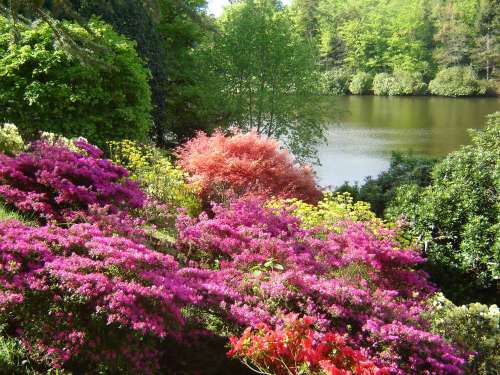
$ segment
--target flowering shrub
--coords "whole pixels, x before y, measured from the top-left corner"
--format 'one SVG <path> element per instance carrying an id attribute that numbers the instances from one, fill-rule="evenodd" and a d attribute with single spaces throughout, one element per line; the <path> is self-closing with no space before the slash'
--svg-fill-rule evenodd
<path id="1" fill-rule="evenodd" d="M 377 365 L 388 366 L 395 374 L 426 374 L 437 373 L 460 374 L 464 360 L 456 354 L 453 348 L 441 338 L 428 332 L 428 325 L 422 315 L 426 308 L 425 300 L 434 290 L 424 273 L 414 268 L 424 261 L 415 251 L 395 249 L 400 246 L 394 239 L 395 231 L 380 227 L 376 234 L 368 223 L 343 222 L 341 231 L 318 236 L 317 229 L 303 229 L 299 220 L 283 210 L 277 213 L 275 209 L 266 209 L 257 201 L 235 201 L 227 208 L 215 205 L 213 219 L 203 214 L 197 219 L 186 216 L 180 217 L 178 223 L 179 234 L 178 248 L 190 261 L 193 268 L 183 270 L 184 274 L 206 279 L 198 289 L 201 295 L 212 296 L 212 311 L 216 311 L 227 320 L 243 326 L 255 326 L 261 322 L 273 325 L 279 324 L 281 313 L 292 312 L 309 315 L 317 319 L 317 325 L 322 331 L 334 330 L 341 334 L 348 333 L 358 349 L 377 359 Z M 203 274 L 198 267 L 202 267 L 207 271 Z"/>
<path id="2" fill-rule="evenodd" d="M 349 193 L 335 194 L 327 191 L 324 195 L 322 200 L 315 205 L 309 204 L 297 199 L 277 200 L 270 202 L 271 207 L 286 209 L 290 214 L 299 218 L 303 227 L 310 229 L 315 227 L 322 226 L 331 229 L 339 223 L 347 220 L 354 221 L 376 221 L 376 215 L 371 211 L 368 203 L 360 201 L 355 202 Z"/>
<path id="3" fill-rule="evenodd" d="M 312 169 L 307 166 L 299 166 L 287 151 L 282 149 L 277 141 L 259 135 L 255 132 L 243 133 L 238 132 L 232 136 L 225 136 L 222 132 L 218 131 L 211 136 L 200 133 L 177 150 L 179 158 L 178 164 L 191 175 L 190 180 L 200 188 L 200 194 L 204 201 L 227 199 L 228 195 L 243 196 L 247 195 L 265 197 L 277 196 L 287 198 L 298 198 L 308 202 L 315 202 L 320 199 L 321 193 L 316 186 Z"/>
<path id="4" fill-rule="evenodd" d="M 445 298 L 442 294 L 438 294 L 432 300 L 432 305 L 430 311 L 433 332 L 436 332 L 457 345 L 465 351 L 471 354 L 475 354 L 467 367 L 467 373 L 483 375 L 496 374 L 500 373 L 500 309 L 495 305 L 488 306 L 478 303 L 474 303 L 467 305 L 457 306 Z"/>
<path id="5" fill-rule="evenodd" d="M 176 210 L 181 207 L 188 210 L 189 213 L 194 214 L 199 213 L 201 205 L 195 193 L 194 188 L 186 183 L 186 173 L 179 168 L 173 165 L 169 159 L 156 148 L 146 145 L 140 145 L 134 141 L 125 140 L 119 141 L 109 142 L 112 160 L 126 168 L 129 172 L 132 179 L 138 180 L 145 192 L 153 199 L 169 206 L 171 212 L 176 214 Z"/>
<path id="6" fill-rule="evenodd" d="M 178 264 L 172 257 L 149 249 L 123 237 L 106 237 L 96 226 L 88 224 L 77 224 L 66 229 L 50 226 L 35 228 L 13 221 L 0 222 L 0 324 L 5 322 L 21 341 L 32 358 L 55 367 L 71 368 L 75 366 L 81 371 L 103 362 L 120 373 L 127 371 L 146 373 L 155 368 L 157 354 L 154 350 L 154 339 L 175 335 L 184 322 L 180 309 L 187 304 L 197 304 L 196 292 L 185 278 L 179 275 Z"/>
<path id="7" fill-rule="evenodd" d="M 36 213 L 45 219 L 52 219 L 63 221 L 70 219 L 79 211 L 86 211 L 91 204 L 102 206 L 109 205 L 112 209 L 141 207 L 144 203 L 144 195 L 135 182 L 127 179 L 128 173 L 126 169 L 113 163 L 109 160 L 101 159 L 102 153 L 98 148 L 87 143 L 83 139 L 74 143 L 80 148 L 82 153 L 72 151 L 60 144 L 51 145 L 45 142 L 33 142 L 28 151 L 16 157 L 0 154 L 0 196 L 8 203 L 14 205 L 19 211 Z"/>
<path id="8" fill-rule="evenodd" d="M 359 351 L 354 349 L 347 344 L 344 337 L 335 333 L 317 334 L 312 328 L 315 319 L 306 316 L 299 320 L 294 314 L 285 317 L 285 327 L 273 329 L 264 323 L 257 324 L 256 329 L 247 328 L 240 338 L 230 337 L 231 349 L 227 355 L 239 358 L 256 372 L 261 374 L 292 375 L 302 374 L 307 375 L 319 374 L 334 375 L 378 375 L 389 374 L 389 370 L 385 368 L 379 368 Z"/>
<path id="9" fill-rule="evenodd" d="M 24 148 L 24 142 L 17 128 L 14 124 L 7 123 L 0 126 L 0 153 L 11 154 L 15 154 L 21 152 Z"/>

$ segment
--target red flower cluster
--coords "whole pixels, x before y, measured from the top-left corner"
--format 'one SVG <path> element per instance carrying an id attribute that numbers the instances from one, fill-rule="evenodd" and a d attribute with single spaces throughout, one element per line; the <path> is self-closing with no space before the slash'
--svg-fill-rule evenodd
<path id="1" fill-rule="evenodd" d="M 336 333 L 321 334 L 312 329 L 314 318 L 306 316 L 300 319 L 293 313 L 284 318 L 285 324 L 283 328 L 272 329 L 264 323 L 259 323 L 255 329 L 248 327 L 240 338 L 232 337 L 230 341 L 232 349 L 227 353 L 231 357 L 237 357 L 258 373 L 270 373 L 278 375 L 315 374 L 340 375 L 375 375 L 390 374 L 389 370 L 385 368 L 380 368 L 359 351 L 354 349 L 348 345 L 344 337 Z"/>

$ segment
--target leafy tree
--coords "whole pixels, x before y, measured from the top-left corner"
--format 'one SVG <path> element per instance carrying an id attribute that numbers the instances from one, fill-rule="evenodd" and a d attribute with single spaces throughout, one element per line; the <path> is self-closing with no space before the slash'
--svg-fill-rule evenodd
<path id="1" fill-rule="evenodd" d="M 314 39 L 318 36 L 319 32 L 319 19 L 318 8 L 320 0 L 293 0 L 291 7 L 291 12 L 294 22 L 297 27 L 299 32 L 305 37 L 310 39 Z"/>
<path id="2" fill-rule="evenodd" d="M 411 224 L 410 230 L 421 242 L 434 270 L 433 274 L 444 290 L 445 294 L 460 303 L 479 300 L 495 302 L 495 290 L 500 274 L 499 202 L 498 195 L 500 188 L 500 112 L 490 116 L 485 130 L 473 133 L 472 144 L 452 153 L 435 167 L 432 173 L 432 184 L 424 189 L 414 185 L 405 185 L 398 190 L 396 197 L 388 211 L 389 217 L 405 216 Z"/>
<path id="3" fill-rule="evenodd" d="M 438 47 L 434 50 L 434 58 L 441 67 L 448 67 L 466 64 L 468 62 L 470 43 L 468 29 L 467 25 L 464 20 L 464 14 L 460 10 L 458 4 L 451 0 L 448 0 L 437 6 L 436 27 L 436 33 L 433 35 Z"/>
<path id="4" fill-rule="evenodd" d="M 38 131 L 43 130 L 62 134 L 70 137 L 82 136 L 99 145 L 104 145 L 106 140 L 126 138 L 143 139 L 148 133 L 151 122 L 150 113 L 151 109 L 150 92 L 148 84 L 149 73 L 138 56 L 133 43 L 116 33 L 107 25 L 101 22 L 93 21 L 87 26 L 99 37 L 101 48 L 94 53 L 106 64 L 90 64 L 76 58 L 63 49 L 59 48 L 54 30 L 48 24 L 40 23 L 30 29 L 19 25 L 20 39 L 16 44 L 11 41 L 12 22 L 1 16 L 0 21 L 0 121 L 16 123 L 23 136 L 34 137 Z M 73 33 L 85 37 L 86 33 L 82 27 L 72 23 L 63 23 L 64 27 Z"/>
<path id="5" fill-rule="evenodd" d="M 113 26 L 114 30 L 137 42 L 137 50 L 146 63 L 152 75 L 150 82 L 153 107 L 153 136 L 158 144 L 165 145 L 172 140 L 172 132 L 180 138 L 194 134 L 193 127 L 203 127 L 198 118 L 194 117 L 191 102 L 197 98 L 191 89 L 195 75 L 191 73 L 196 69 L 191 54 L 193 47 L 200 41 L 201 35 L 209 29 L 210 25 L 203 13 L 206 0 L 144 0 L 140 1 L 130 0 L 49 0 L 45 1 L 25 0 L 0 1 L 0 4 L 11 2 L 14 6 L 3 9 L 3 13 L 20 21 L 24 21 L 28 27 L 32 18 L 45 20 L 53 29 L 61 45 L 72 55 L 87 61 L 94 61 L 96 57 L 94 51 L 99 43 L 98 36 L 93 34 L 91 29 L 86 26 L 91 17 L 96 16 Z M 83 38 L 64 27 L 60 20 L 76 21 L 89 32 Z M 23 15 L 29 17 L 24 20 Z"/>
<path id="6" fill-rule="evenodd" d="M 475 27 L 476 29 L 472 58 L 473 63 L 481 73 L 484 73 L 484 77 L 488 80 L 497 75 L 496 68 L 500 60 L 500 6 L 496 0 L 481 0 L 479 3 L 479 9 Z"/>
<path id="7" fill-rule="evenodd" d="M 212 97 L 214 91 L 220 94 L 215 103 L 211 98 L 207 98 L 215 108 L 213 112 L 223 114 L 222 126 L 232 125 L 245 130 L 255 128 L 258 133 L 281 139 L 299 158 L 314 158 L 316 153 L 314 145 L 324 139 L 325 124 L 321 121 L 321 113 L 315 104 L 318 78 L 314 48 L 310 43 L 299 35 L 294 28 L 288 11 L 272 0 L 247 0 L 229 6 L 218 21 L 219 31 L 205 44 L 203 57 L 210 67 L 210 73 L 205 81 L 210 89 L 214 84 L 216 89 L 207 93 Z"/>

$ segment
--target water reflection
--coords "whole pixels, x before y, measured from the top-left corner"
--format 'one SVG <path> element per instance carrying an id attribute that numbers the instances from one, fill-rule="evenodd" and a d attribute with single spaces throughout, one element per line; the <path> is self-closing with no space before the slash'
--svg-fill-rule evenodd
<path id="1" fill-rule="evenodd" d="M 342 112 L 336 124 L 332 112 L 328 120 L 332 122 L 328 134 L 328 144 L 319 147 L 319 157 L 322 165 L 316 168 L 321 186 L 339 185 L 346 181 L 363 181 L 366 176 L 375 175 L 388 168 L 391 151 L 412 152 L 437 156 L 446 154 L 457 149 L 461 144 L 467 144 L 470 140 L 467 132 L 469 128 L 481 128 L 484 124 L 484 117 L 488 114 L 500 109 L 500 98 L 476 98 L 458 99 L 431 97 L 410 97 L 345 96 L 333 98 L 322 103 L 328 108 L 339 108 Z"/>

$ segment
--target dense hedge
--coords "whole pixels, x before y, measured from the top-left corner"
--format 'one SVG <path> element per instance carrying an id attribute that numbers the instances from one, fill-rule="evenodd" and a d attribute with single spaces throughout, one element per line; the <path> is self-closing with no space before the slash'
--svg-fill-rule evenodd
<path id="1" fill-rule="evenodd" d="M 341 95 L 348 94 L 349 90 L 349 85 L 351 80 L 352 74 L 348 71 L 344 69 L 334 69 L 323 72 L 321 78 L 322 92 L 327 95 Z"/>
<path id="2" fill-rule="evenodd" d="M 40 130 L 46 130 L 72 137 L 83 136 L 95 144 L 103 145 L 105 140 L 126 138 L 141 139 L 147 135 L 151 122 L 150 114 L 151 108 L 150 92 L 148 84 L 149 73 L 136 53 L 134 44 L 116 33 L 108 26 L 101 22 L 93 21 L 88 25 L 98 37 L 95 41 L 99 44 L 89 62 L 69 55 L 64 49 L 60 48 L 52 28 L 42 22 L 30 28 L 20 27 L 20 39 L 18 43 L 12 44 L 12 24 L 5 18 L 0 18 L 0 121 L 15 123 L 24 135 L 31 138 Z M 65 27 L 76 37 L 88 41 L 89 35 L 82 27 L 66 22 Z"/>
<path id="3" fill-rule="evenodd" d="M 396 193 L 397 188 L 406 184 L 414 184 L 421 187 L 428 186 L 431 182 L 431 171 L 438 159 L 429 157 L 409 154 L 392 153 L 389 170 L 381 172 L 377 177 L 367 177 L 362 185 L 345 183 L 336 190 L 338 192 L 349 192 L 356 201 L 361 201 L 369 203 L 371 208 L 379 217 L 383 216 L 385 210 L 393 199 Z"/>

